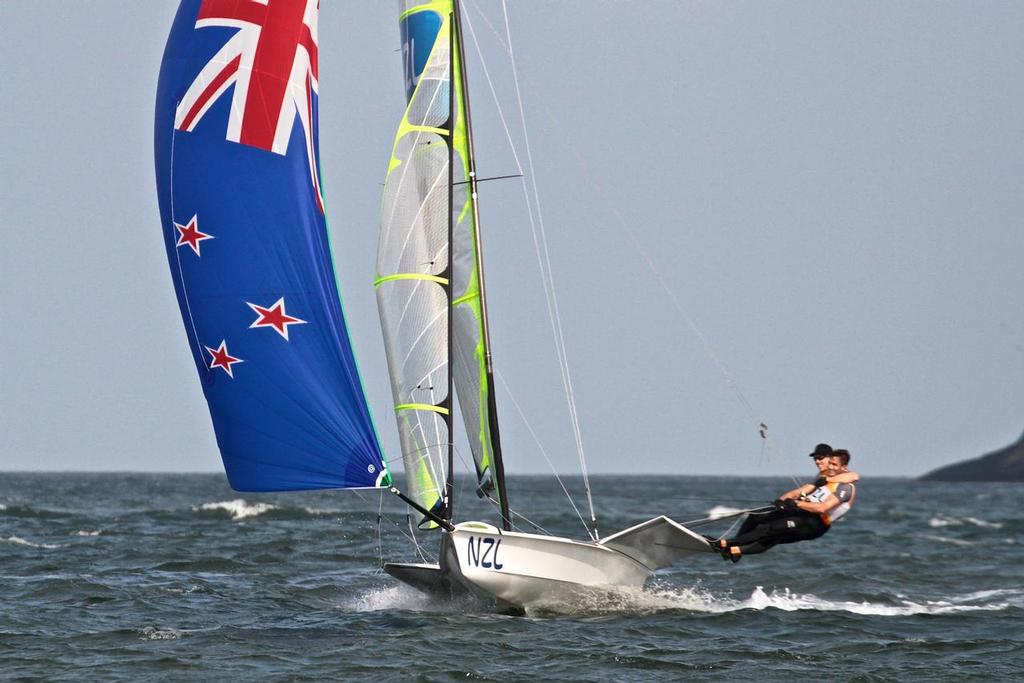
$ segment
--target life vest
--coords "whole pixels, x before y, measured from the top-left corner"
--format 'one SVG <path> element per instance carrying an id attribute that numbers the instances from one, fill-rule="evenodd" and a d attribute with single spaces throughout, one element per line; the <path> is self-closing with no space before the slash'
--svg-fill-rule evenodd
<path id="1" fill-rule="evenodd" d="M 856 496 L 856 490 L 853 484 L 842 484 L 838 482 L 830 482 L 815 489 L 804 497 L 810 502 L 821 503 L 825 502 L 830 495 L 834 496 L 840 500 L 840 504 L 825 512 L 820 513 L 820 517 L 825 524 L 830 525 L 849 511 Z"/>

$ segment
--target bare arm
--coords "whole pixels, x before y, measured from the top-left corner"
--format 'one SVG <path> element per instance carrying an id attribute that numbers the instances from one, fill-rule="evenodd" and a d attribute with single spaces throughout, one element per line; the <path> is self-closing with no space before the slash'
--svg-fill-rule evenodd
<path id="1" fill-rule="evenodd" d="M 783 500 L 795 499 L 805 495 L 813 491 L 816 487 L 812 484 L 804 484 L 799 487 L 786 492 L 778 497 Z"/>
<path id="2" fill-rule="evenodd" d="M 821 514 L 829 511 L 840 504 L 840 500 L 835 496 L 830 493 L 822 502 L 813 502 L 802 500 L 797 500 L 796 504 L 799 509 L 816 514 Z"/>
<path id="3" fill-rule="evenodd" d="M 827 477 L 827 482 L 838 483 L 855 483 L 860 480 L 860 475 L 856 472 L 852 471 L 848 471 Z"/>

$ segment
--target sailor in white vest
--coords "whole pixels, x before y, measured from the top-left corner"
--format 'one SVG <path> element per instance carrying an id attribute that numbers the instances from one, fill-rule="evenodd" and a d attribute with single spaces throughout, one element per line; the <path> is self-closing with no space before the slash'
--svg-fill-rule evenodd
<path id="1" fill-rule="evenodd" d="M 847 470 L 851 454 L 845 449 L 834 450 L 826 444 L 819 444 L 811 454 L 821 474 L 812 484 L 805 484 L 784 494 L 775 501 L 775 509 L 767 513 L 751 514 L 732 539 L 719 539 L 715 544 L 725 559 L 737 562 L 745 555 L 762 553 L 777 545 L 815 539 L 826 533 L 834 522 L 848 511 L 856 496 L 855 482 L 859 480 L 859 474 Z"/>

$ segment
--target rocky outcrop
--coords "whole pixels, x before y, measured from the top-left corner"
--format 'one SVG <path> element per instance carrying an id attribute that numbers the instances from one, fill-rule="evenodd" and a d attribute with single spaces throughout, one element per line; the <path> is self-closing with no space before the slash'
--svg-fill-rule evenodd
<path id="1" fill-rule="evenodd" d="M 932 481 L 975 481 L 1024 482 L 1024 434 L 1017 442 L 1007 447 L 981 457 L 942 467 L 920 477 L 921 480 Z"/>

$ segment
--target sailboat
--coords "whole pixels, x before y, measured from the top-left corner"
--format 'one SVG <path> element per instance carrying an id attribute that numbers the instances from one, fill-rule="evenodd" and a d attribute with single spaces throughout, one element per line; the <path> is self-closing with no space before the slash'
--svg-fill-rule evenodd
<path id="1" fill-rule="evenodd" d="M 375 284 L 407 487 L 401 490 L 388 468 L 352 350 L 335 274 L 319 172 L 318 103 L 318 0 L 182 0 L 168 39 L 156 95 L 155 164 L 165 246 L 178 303 L 230 485 L 240 491 L 383 488 L 402 499 L 440 540 L 437 564 L 389 563 L 384 568 L 390 575 L 425 592 L 445 596 L 469 595 L 511 610 L 563 601 L 583 592 L 642 586 L 651 573 L 685 556 L 713 551 L 707 540 L 667 517 L 657 517 L 607 537 L 578 540 L 516 530 L 506 484 L 498 421 L 484 280 L 476 166 L 459 0 L 402 0 L 399 14 L 407 103 L 394 142 L 383 191 Z M 457 521 L 453 443 L 456 397 L 473 455 L 478 495 L 495 502 L 496 521 Z"/>

